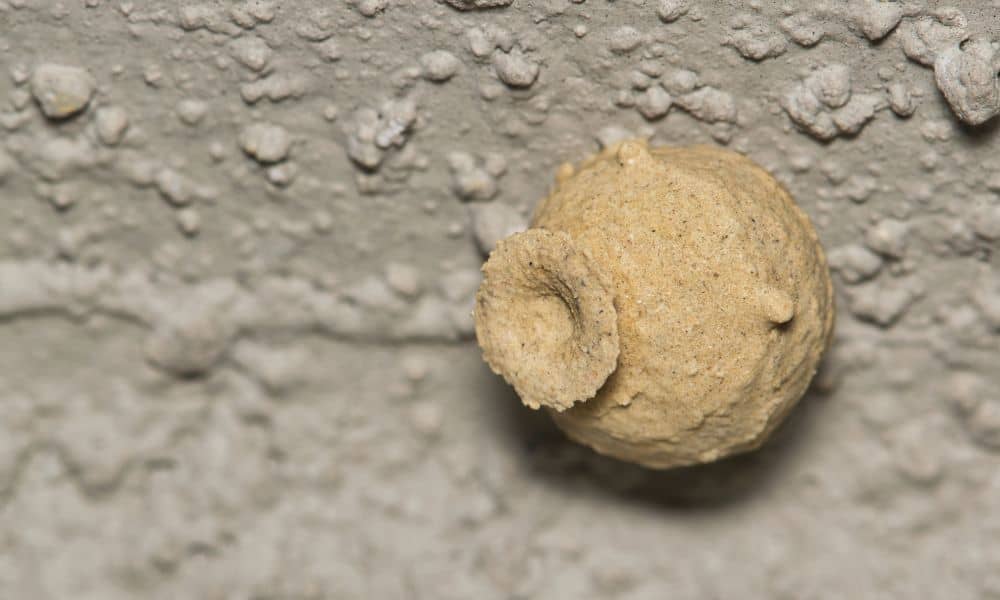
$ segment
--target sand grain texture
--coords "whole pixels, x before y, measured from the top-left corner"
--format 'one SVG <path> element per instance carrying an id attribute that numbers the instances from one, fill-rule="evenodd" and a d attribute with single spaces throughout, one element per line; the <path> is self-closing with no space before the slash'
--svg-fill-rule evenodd
<path id="1" fill-rule="evenodd" d="M 743 156 L 716 147 L 650 148 L 644 140 L 626 140 L 573 168 L 565 165 L 557 176 L 557 188 L 538 207 L 530 230 L 504 239 L 486 263 L 476 306 L 477 335 L 488 364 L 514 386 L 528 407 L 546 406 L 566 434 L 604 454 L 656 468 L 705 463 L 761 445 L 804 393 L 832 336 L 833 291 L 823 251 L 807 217 L 772 176 Z M 608 323 L 612 310 L 617 323 Z"/>

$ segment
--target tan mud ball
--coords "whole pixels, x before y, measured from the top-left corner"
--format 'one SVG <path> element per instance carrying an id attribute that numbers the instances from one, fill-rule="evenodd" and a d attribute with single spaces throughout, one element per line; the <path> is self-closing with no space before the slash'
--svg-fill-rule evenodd
<path id="1" fill-rule="evenodd" d="M 501 241 L 483 268 L 484 279 L 476 297 L 476 333 L 488 365 L 512 385 L 528 407 L 545 406 L 570 437 L 608 455 L 660 469 L 705 462 L 759 447 L 803 395 L 831 338 L 834 317 L 832 287 L 824 254 L 809 220 L 780 185 L 765 171 L 740 154 L 708 146 L 650 149 L 643 140 L 631 140 L 608 149 L 575 168 L 565 164 L 559 171 L 555 191 L 538 206 L 530 229 Z"/>

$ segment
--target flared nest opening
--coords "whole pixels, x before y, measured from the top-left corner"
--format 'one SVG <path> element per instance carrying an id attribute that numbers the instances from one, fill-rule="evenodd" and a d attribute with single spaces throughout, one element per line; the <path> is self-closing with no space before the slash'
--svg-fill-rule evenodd
<path id="1" fill-rule="evenodd" d="M 475 313 L 477 338 L 490 367 L 512 385 L 526 405 L 536 409 L 544 406 L 561 412 L 576 403 L 593 397 L 616 367 L 619 350 L 617 320 L 609 279 L 585 252 L 575 246 L 568 234 L 541 229 L 531 229 L 500 241 L 483 268 L 484 278 L 477 295 Z"/>

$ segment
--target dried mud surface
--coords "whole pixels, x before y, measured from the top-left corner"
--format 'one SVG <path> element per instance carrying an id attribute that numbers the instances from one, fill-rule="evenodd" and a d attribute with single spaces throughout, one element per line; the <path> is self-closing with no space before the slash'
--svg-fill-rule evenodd
<path id="1" fill-rule="evenodd" d="M 218 1 L 0 0 L 0 598 L 412 599 L 601 598 L 1000 598 L 1000 261 L 999 3 L 995 2 L 699 2 L 680 0 L 478 0 Z M 638 134 L 656 145 L 717 144 L 745 154 L 775 173 L 814 222 L 833 266 L 838 309 L 836 338 L 819 378 L 789 420 L 761 451 L 708 466 L 659 473 L 615 462 L 568 441 L 542 413 L 530 411 L 482 362 L 469 318 L 484 250 L 523 225 L 563 161 L 578 161 L 603 146 Z"/>

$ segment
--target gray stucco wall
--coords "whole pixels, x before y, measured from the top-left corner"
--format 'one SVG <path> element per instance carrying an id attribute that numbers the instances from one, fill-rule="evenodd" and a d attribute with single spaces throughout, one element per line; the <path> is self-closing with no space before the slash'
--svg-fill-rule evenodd
<path id="1" fill-rule="evenodd" d="M 1000 8 L 998 2 L 703 2 L 672 0 L 480 0 L 218 1 L 0 0 L 0 598 L 438 599 L 541 598 L 1000 598 L 1000 270 L 1000 139 L 998 135 Z M 775 172 L 814 220 L 835 269 L 839 311 L 836 343 L 812 392 L 761 452 L 707 467 L 655 473 L 604 459 L 565 440 L 544 415 L 529 411 L 482 365 L 468 316 L 484 246 L 517 227 L 548 188 L 556 168 L 625 135 L 647 135 L 657 144 L 714 143 L 743 152 Z"/>

